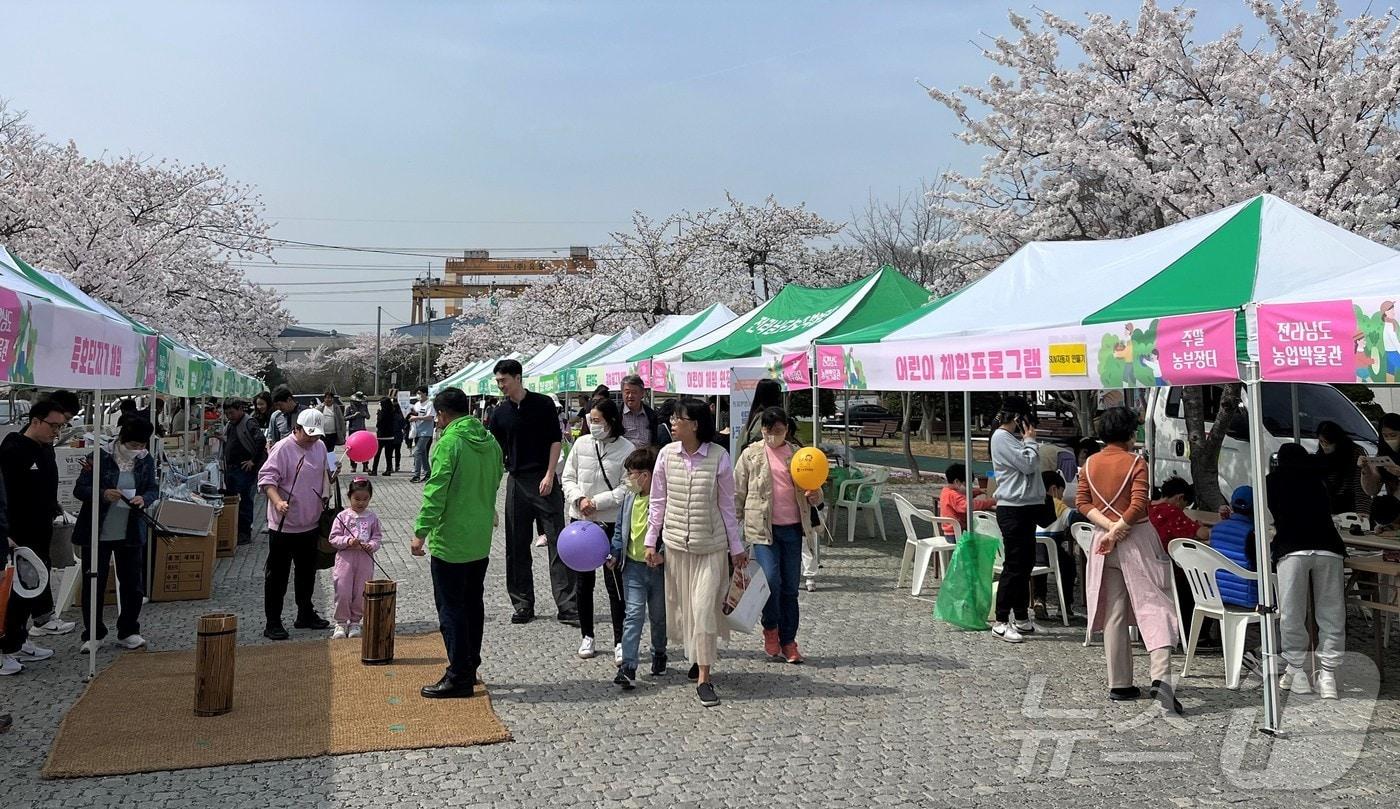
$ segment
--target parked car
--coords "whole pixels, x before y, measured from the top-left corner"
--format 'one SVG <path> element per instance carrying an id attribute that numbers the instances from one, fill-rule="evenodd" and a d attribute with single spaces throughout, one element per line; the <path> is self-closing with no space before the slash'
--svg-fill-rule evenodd
<path id="1" fill-rule="evenodd" d="M 829 417 L 826 421 L 830 423 L 843 423 L 857 425 L 875 421 L 898 421 L 899 417 L 881 405 L 875 404 L 857 404 L 849 406 L 844 417 L 840 415 Z"/>

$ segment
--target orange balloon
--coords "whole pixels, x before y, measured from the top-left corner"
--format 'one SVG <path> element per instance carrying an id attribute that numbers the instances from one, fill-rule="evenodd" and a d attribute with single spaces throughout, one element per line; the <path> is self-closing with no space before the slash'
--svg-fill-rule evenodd
<path id="1" fill-rule="evenodd" d="M 813 447 L 808 447 L 797 450 L 793 455 L 790 466 L 791 475 L 795 485 L 804 490 L 809 491 L 818 489 L 826 482 L 829 476 L 829 465 L 828 460 L 824 453 Z"/>

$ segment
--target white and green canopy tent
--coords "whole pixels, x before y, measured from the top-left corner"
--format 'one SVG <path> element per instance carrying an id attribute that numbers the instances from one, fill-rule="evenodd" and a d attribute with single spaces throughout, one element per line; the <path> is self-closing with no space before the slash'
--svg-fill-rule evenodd
<path id="1" fill-rule="evenodd" d="M 646 332 L 629 343 L 589 361 L 589 366 L 578 369 L 580 390 L 590 390 L 601 384 L 614 388 L 620 387 L 624 378 L 632 374 L 638 374 L 652 387 L 650 369 L 652 356 L 678 345 L 698 338 L 734 320 L 735 314 L 723 304 L 717 303 L 701 311 L 690 315 L 672 315 L 664 317 Z"/>
<path id="2" fill-rule="evenodd" d="M 730 374 L 733 367 L 768 368 L 771 377 L 784 379 L 793 388 L 807 387 L 807 350 L 813 341 L 828 334 L 856 329 L 900 315 L 927 303 L 931 293 L 887 265 L 866 278 L 836 288 L 818 288 L 789 284 L 763 305 L 702 336 L 668 348 L 656 350 L 650 360 L 654 390 L 698 394 L 727 394 L 730 390 Z"/>
<path id="3" fill-rule="evenodd" d="M 591 391 L 601 384 L 605 384 L 598 373 L 585 373 L 592 364 L 602 357 L 630 346 L 638 337 L 638 332 L 631 326 L 610 336 L 588 350 L 584 351 L 569 359 L 553 374 L 554 378 L 552 384 L 547 381 L 541 386 L 541 392 L 550 393 L 560 393 L 580 391 Z"/>
<path id="4" fill-rule="evenodd" d="M 1251 428 L 1262 435 L 1260 374 L 1247 349 L 1245 310 L 1257 303 L 1363 267 L 1394 254 L 1388 248 L 1346 231 L 1268 194 L 1134 238 L 1107 241 L 1035 243 L 1025 246 L 990 274 L 919 313 L 854 333 L 817 340 L 814 349 L 819 386 L 830 388 L 893 390 L 1045 390 L 1150 387 L 1245 381 L 1249 390 Z M 1265 730 L 1279 727 L 1276 667 L 1276 624 L 1269 612 L 1266 636 Z M 1253 454 L 1256 510 L 1266 512 L 1264 443 Z M 1264 611 L 1273 608 L 1272 571 L 1262 565 L 1259 588 Z M 1266 533 L 1258 532 L 1257 558 L 1269 559 Z"/>
<path id="5" fill-rule="evenodd" d="M 435 395 L 443 389 L 454 387 L 467 391 L 467 382 L 476 380 L 483 371 L 489 369 L 489 365 L 493 364 L 496 360 L 479 360 L 468 364 L 439 382 L 429 386 L 430 395 Z M 476 393 L 473 387 L 470 392 Z"/>
<path id="6" fill-rule="evenodd" d="M 555 394 L 573 390 L 573 386 L 577 381 L 576 376 L 569 380 L 570 387 L 561 387 L 563 372 L 594 355 L 599 351 L 617 345 L 617 340 L 624 337 L 629 340 L 635 336 L 635 331 L 630 328 L 614 334 L 593 335 L 583 340 L 572 351 L 558 353 L 546 362 L 538 364 L 526 377 L 525 382 L 527 389 L 546 394 Z"/>

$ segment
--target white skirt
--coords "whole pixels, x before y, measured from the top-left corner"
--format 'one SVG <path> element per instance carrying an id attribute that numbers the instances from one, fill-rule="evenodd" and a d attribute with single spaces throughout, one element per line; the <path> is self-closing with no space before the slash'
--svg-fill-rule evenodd
<path id="1" fill-rule="evenodd" d="M 728 629 L 720 611 L 729 583 L 728 550 L 724 549 L 702 554 L 684 551 L 667 546 L 665 553 L 666 606 L 668 635 L 672 640 L 679 639 L 684 645 L 687 658 L 691 663 L 704 666 L 713 665 L 717 656 L 717 638 L 728 638 Z"/>

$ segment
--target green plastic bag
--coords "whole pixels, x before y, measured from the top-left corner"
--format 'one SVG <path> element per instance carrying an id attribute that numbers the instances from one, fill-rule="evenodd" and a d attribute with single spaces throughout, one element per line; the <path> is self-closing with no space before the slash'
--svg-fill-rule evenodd
<path id="1" fill-rule="evenodd" d="M 963 533 L 953 552 L 944 578 L 939 588 L 934 610 L 935 618 L 963 629 L 985 631 L 992 598 L 992 570 L 1000 540 L 968 531 Z"/>

